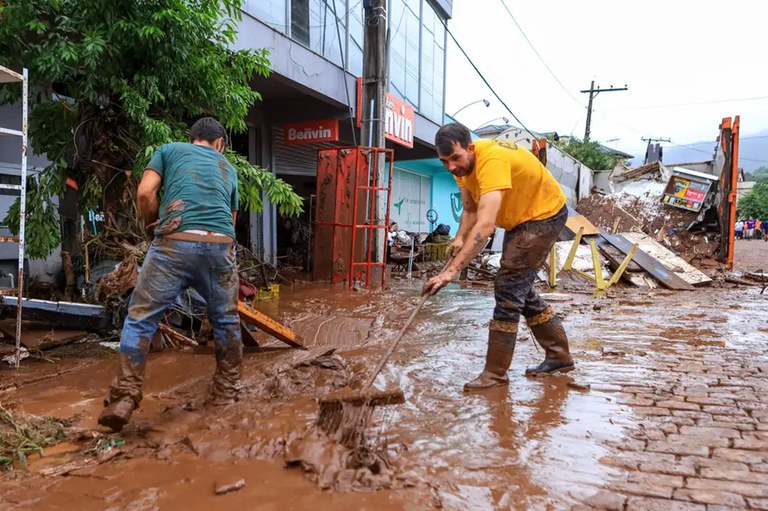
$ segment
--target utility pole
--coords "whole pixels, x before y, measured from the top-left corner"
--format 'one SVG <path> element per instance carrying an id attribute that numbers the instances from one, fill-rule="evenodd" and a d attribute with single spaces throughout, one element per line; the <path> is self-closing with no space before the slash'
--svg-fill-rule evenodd
<path id="1" fill-rule="evenodd" d="M 388 86 L 388 52 L 387 29 L 388 14 L 386 8 L 387 0 L 363 0 L 364 16 L 363 70 L 362 85 L 361 145 L 378 148 L 385 148 L 385 97 Z M 371 229 L 365 234 L 372 237 L 365 241 L 372 243 L 373 258 L 378 262 L 384 262 L 386 237 L 383 229 Z M 368 160 L 369 174 L 369 187 L 378 182 L 378 186 L 385 186 L 386 175 L 384 171 L 386 164 L 383 153 L 377 161 Z M 371 191 L 366 196 L 375 202 L 374 210 L 375 224 L 381 225 L 385 222 L 387 205 L 386 193 Z M 371 210 L 366 204 L 366 212 Z"/>
<path id="2" fill-rule="evenodd" d="M 584 93 L 589 93 L 588 109 L 585 132 L 584 139 L 585 142 L 589 140 L 593 100 L 600 92 L 605 92 L 624 91 L 628 90 L 627 86 L 619 88 L 614 88 L 611 84 L 610 88 L 602 89 L 598 86 L 596 90 L 594 80 L 592 80 L 590 88 L 579 92 Z"/>
<path id="3" fill-rule="evenodd" d="M 651 146 L 652 142 L 671 142 L 671 140 L 667 138 L 668 139 L 656 138 L 647 138 L 641 137 L 641 141 L 647 141 L 647 147 L 644 160 L 644 164 L 649 164 L 649 158 Z M 658 161 L 661 162 L 662 160 L 662 154 L 661 147 L 659 147 L 659 154 Z"/>

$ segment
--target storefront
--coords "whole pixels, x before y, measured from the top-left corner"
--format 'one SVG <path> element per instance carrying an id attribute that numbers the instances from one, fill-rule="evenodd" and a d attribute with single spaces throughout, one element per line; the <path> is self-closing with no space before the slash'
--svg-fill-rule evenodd
<path id="1" fill-rule="evenodd" d="M 236 47 L 269 49 L 273 73 L 268 77 L 254 77 L 252 85 L 263 97 L 249 116 L 249 131 L 242 151 L 252 161 L 289 183 L 304 200 L 304 214 L 296 219 L 282 218 L 265 196 L 263 212 L 248 214 L 247 243 L 267 261 L 306 266 L 317 186 L 317 151 L 325 147 L 367 145 L 359 137 L 357 81 L 362 72 L 363 4 L 354 0 L 319 1 L 267 0 L 263 2 L 246 2 Z M 450 17 L 451 2 L 443 0 L 391 0 L 388 11 L 390 19 L 390 83 L 386 115 L 387 147 L 394 150 L 396 163 L 435 157 L 432 140 L 443 119 L 446 33 L 442 22 Z M 408 217 L 402 219 L 421 232 L 430 231 L 425 212 L 432 207 L 434 190 L 431 174 L 403 167 L 393 174 L 392 212 L 399 208 Z"/>

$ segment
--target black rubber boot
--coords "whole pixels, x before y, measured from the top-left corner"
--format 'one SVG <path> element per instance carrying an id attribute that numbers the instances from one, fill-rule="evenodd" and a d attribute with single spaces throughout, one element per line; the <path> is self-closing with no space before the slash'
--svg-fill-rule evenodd
<path id="1" fill-rule="evenodd" d="M 141 388 L 143 381 L 146 363 L 132 364 L 129 355 L 120 354 L 121 365 L 119 373 L 110 387 L 109 397 L 105 401 L 105 408 L 99 416 L 98 423 L 111 429 L 116 432 L 120 431 L 130 420 L 133 411 L 138 407 L 142 397 Z"/>
<path id="2" fill-rule="evenodd" d="M 508 384 L 507 372 L 510 366 L 513 357 L 517 334 L 516 332 L 504 332 L 496 330 L 489 330 L 489 336 L 485 367 L 483 371 L 478 377 L 464 385 L 464 391 L 475 391 L 487 389 Z"/>
<path id="3" fill-rule="evenodd" d="M 526 376 L 534 376 L 538 374 L 557 372 L 567 372 L 573 370 L 575 366 L 570 354 L 567 336 L 559 318 L 553 314 L 551 318 L 545 322 L 539 325 L 529 326 L 535 338 L 544 349 L 545 353 L 545 360 L 537 366 L 527 368 L 525 372 Z"/>

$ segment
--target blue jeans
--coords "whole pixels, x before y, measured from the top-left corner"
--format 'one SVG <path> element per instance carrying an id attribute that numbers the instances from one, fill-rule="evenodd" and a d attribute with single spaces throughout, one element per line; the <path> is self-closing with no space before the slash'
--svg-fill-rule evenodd
<path id="1" fill-rule="evenodd" d="M 222 362 L 231 368 L 240 366 L 242 359 L 242 346 L 238 308 L 238 278 L 234 243 L 217 243 L 175 240 L 159 237 L 152 242 L 141 269 L 129 306 L 128 315 L 121 334 L 120 353 L 126 355 L 132 364 L 145 364 L 151 340 L 166 310 L 185 288 L 193 287 L 207 303 L 207 314 L 213 331 L 216 348 L 217 369 Z"/>

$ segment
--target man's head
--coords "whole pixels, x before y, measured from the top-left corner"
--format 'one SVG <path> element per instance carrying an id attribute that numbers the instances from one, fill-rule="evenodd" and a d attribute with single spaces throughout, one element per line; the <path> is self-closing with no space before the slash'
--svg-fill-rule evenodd
<path id="1" fill-rule="evenodd" d="M 227 134 L 225 128 L 215 119 L 211 117 L 205 117 L 197 120 L 192 126 L 190 130 L 190 142 L 199 145 L 205 145 L 213 148 L 223 154 L 227 144 Z"/>
<path id="2" fill-rule="evenodd" d="M 447 170 L 457 177 L 463 177 L 469 175 L 474 171 L 475 163 L 474 145 L 471 141 L 470 131 L 467 127 L 459 123 L 453 123 L 442 126 L 438 131 L 435 138 L 435 144 L 439 158 Z"/>

